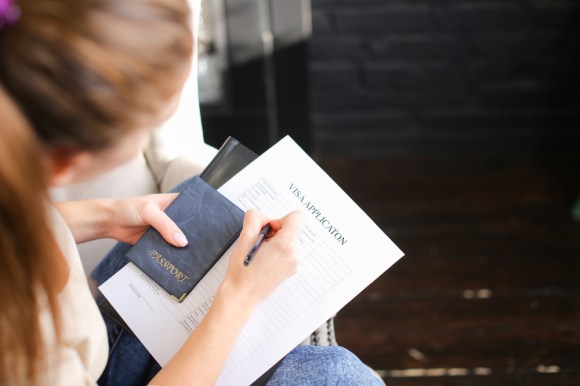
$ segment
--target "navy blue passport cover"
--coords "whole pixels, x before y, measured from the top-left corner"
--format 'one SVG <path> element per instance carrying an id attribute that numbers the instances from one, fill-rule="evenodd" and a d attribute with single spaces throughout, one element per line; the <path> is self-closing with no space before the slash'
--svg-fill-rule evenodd
<path id="1" fill-rule="evenodd" d="M 186 186 L 165 211 L 168 215 L 184 233 L 188 240 L 188 246 L 181 248 L 175 247 L 165 241 L 157 230 L 150 228 L 127 253 L 127 258 L 137 266 L 160 286 L 181 303 L 185 298 L 238 237 L 242 227 L 244 215 L 243 211 L 237 207 L 201 178 L 196 175 Z"/>

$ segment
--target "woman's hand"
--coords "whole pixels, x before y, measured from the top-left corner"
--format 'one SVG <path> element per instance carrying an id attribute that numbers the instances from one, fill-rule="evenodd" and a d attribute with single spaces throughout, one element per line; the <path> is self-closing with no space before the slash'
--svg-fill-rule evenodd
<path id="1" fill-rule="evenodd" d="M 132 244 L 136 242 L 151 225 L 158 230 L 165 240 L 174 245 L 179 247 L 187 245 L 186 238 L 178 227 L 164 212 L 167 207 L 176 197 L 178 193 L 166 193 L 127 198 L 118 200 L 112 199 L 100 199 L 54 203 L 55 208 L 59 211 L 69 226 L 77 243 L 103 238 L 111 238 Z"/>
<path id="2" fill-rule="evenodd" d="M 254 210 L 249 210 L 246 214 L 242 231 L 236 248 L 232 255 L 224 282 L 219 292 L 231 290 L 231 296 L 237 297 L 240 302 L 250 307 L 254 307 L 271 293 L 278 285 L 297 271 L 299 262 L 294 248 L 294 244 L 298 234 L 302 228 L 302 214 L 298 212 L 292 212 L 283 218 L 275 220 L 270 220 L 263 215 Z M 262 228 L 268 223 L 272 226 L 272 230 L 263 243 L 248 266 L 244 266 L 243 261 L 253 246 Z"/>
<path id="3" fill-rule="evenodd" d="M 197 385 L 206 385 L 215 384 L 232 348 L 255 306 L 268 295 L 284 280 L 297 271 L 298 261 L 293 245 L 302 226 L 302 215 L 297 211 L 277 220 L 269 220 L 254 210 L 249 210 L 246 214 L 242 231 L 236 247 L 231 258 L 226 276 L 210 309 L 205 317 L 178 352 L 150 383 L 157 385 L 174 385 L 178 384 Z M 244 266 L 243 261 L 254 244 L 261 229 L 268 222 L 273 229 L 248 266 Z"/>
<path id="4" fill-rule="evenodd" d="M 133 244 L 139 239 L 150 226 L 153 226 L 162 236 L 165 240 L 173 245 L 180 247 L 187 245 L 187 240 L 185 236 L 173 221 L 167 215 L 164 211 L 171 202 L 177 197 L 177 193 L 167 193 L 163 194 L 155 194 L 128 198 L 114 201 L 112 210 L 111 227 L 111 233 L 110 237 L 117 240 Z"/>

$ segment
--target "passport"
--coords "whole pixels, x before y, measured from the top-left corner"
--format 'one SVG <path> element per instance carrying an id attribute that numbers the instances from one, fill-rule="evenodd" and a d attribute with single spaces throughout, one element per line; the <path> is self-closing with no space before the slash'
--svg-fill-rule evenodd
<path id="1" fill-rule="evenodd" d="M 176 247 L 166 242 L 158 231 L 151 227 L 145 233 L 126 254 L 127 258 L 178 301 L 182 302 L 192 290 L 239 236 L 243 224 L 244 212 L 219 193 L 219 192 L 198 175 L 189 180 L 181 192 L 167 208 L 165 212 L 184 233 L 188 241 L 187 247 Z"/>

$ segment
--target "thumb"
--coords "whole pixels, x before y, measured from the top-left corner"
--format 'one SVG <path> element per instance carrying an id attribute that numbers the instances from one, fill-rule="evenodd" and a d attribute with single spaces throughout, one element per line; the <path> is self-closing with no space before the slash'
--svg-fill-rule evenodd
<path id="1" fill-rule="evenodd" d="M 187 238 L 174 222 L 163 210 L 153 203 L 149 202 L 144 206 L 142 218 L 144 222 L 149 224 L 158 231 L 167 242 L 178 247 L 185 247 L 188 243 Z"/>

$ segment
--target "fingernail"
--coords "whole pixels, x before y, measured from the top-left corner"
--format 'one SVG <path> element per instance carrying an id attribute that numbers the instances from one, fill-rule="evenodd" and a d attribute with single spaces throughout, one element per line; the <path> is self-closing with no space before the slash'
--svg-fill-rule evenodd
<path id="1" fill-rule="evenodd" d="M 187 245 L 188 244 L 188 240 L 187 239 L 183 233 L 176 233 L 174 236 L 174 240 L 177 245 L 183 247 Z"/>

